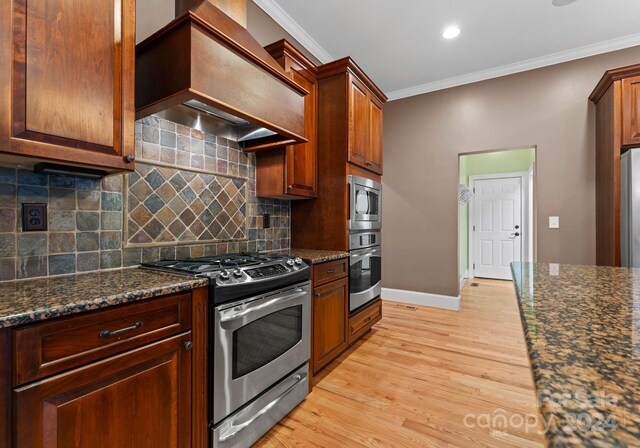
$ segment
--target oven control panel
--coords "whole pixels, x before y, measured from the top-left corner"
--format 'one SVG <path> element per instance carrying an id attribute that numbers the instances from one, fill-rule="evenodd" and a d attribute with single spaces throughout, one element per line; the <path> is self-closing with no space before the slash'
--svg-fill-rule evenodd
<path id="1" fill-rule="evenodd" d="M 288 269 L 281 264 L 275 264 L 273 265 L 263 266 L 256 268 L 250 269 L 246 269 L 245 272 L 248 276 L 254 279 L 262 278 L 267 277 L 271 277 L 280 274 L 288 273 Z"/>

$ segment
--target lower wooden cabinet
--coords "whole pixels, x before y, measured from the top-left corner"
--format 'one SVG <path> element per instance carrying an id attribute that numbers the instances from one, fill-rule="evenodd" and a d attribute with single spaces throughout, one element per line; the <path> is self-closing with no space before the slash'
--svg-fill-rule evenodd
<path id="1" fill-rule="evenodd" d="M 382 318 L 381 299 L 377 299 L 367 306 L 349 318 L 348 329 L 348 340 L 350 345 L 371 329 L 372 326 Z"/>
<path id="2" fill-rule="evenodd" d="M 68 448 L 72 447 L 111 448 L 204 448 L 209 445 L 207 405 L 208 317 L 207 287 L 195 290 L 14 328 L 0 329 L 0 353 L 5 361 L 0 364 L 0 446 L 23 448 Z M 14 409 L 9 415 L 5 409 Z"/>
<path id="3" fill-rule="evenodd" d="M 155 447 L 191 447 L 191 331 L 86 366 L 15 390 L 16 416 L 16 444 L 17 448 L 59 447 L 126 448 Z"/>
<path id="4" fill-rule="evenodd" d="M 343 352 L 348 346 L 347 324 L 348 316 L 348 280 L 346 277 L 327 284 L 314 288 L 313 305 L 313 368 L 314 374 Z"/>

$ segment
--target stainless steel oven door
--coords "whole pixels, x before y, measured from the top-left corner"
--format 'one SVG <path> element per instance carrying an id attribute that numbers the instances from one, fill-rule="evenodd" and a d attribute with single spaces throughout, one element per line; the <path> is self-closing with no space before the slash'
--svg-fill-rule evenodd
<path id="1" fill-rule="evenodd" d="M 214 309 L 213 323 L 214 327 L 213 388 L 213 423 L 217 423 L 309 360 L 310 356 L 310 320 L 311 304 L 310 283 L 306 282 L 276 292 L 219 306 Z"/>
<path id="2" fill-rule="evenodd" d="M 349 304 L 349 308 L 350 312 L 364 305 L 377 297 L 381 295 L 381 257 L 382 253 L 381 248 L 378 246 L 368 248 L 350 251 L 349 291 L 350 289 Z"/>
<path id="3" fill-rule="evenodd" d="M 350 214 L 348 224 L 349 230 L 360 230 L 381 229 L 381 197 L 382 187 L 379 183 L 369 179 L 358 176 L 348 176 L 349 188 Z"/>

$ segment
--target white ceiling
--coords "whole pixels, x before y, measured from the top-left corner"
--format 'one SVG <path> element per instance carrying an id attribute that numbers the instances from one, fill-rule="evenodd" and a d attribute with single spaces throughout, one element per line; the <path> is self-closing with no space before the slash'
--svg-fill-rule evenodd
<path id="1" fill-rule="evenodd" d="M 565 7 L 554 7 L 551 0 L 322 0 L 253 0 L 324 63 L 350 54 L 391 99 L 400 98 L 550 65 L 640 44 L 640 0 L 580 0 Z M 444 40 L 441 35 L 444 28 L 452 23 L 462 28 L 461 36 L 452 40 Z"/>

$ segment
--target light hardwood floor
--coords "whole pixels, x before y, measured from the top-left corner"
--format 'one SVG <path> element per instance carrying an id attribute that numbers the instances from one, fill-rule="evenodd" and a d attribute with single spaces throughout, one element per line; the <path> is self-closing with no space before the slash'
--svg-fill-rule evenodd
<path id="1" fill-rule="evenodd" d="M 527 430 L 520 420 L 526 418 L 530 425 L 539 420 L 532 378 L 521 324 L 511 282 L 475 279 L 479 287 L 466 285 L 462 292 L 462 311 L 456 312 L 383 301 L 383 319 L 360 341 L 316 376 L 316 386 L 308 398 L 255 445 L 259 447 L 411 447 L 432 446 L 439 447 L 502 446 L 539 447 L 545 445 L 544 436 L 537 428 Z M 512 422 L 507 428 L 499 426 L 502 419 L 495 416 L 505 416 Z"/>

